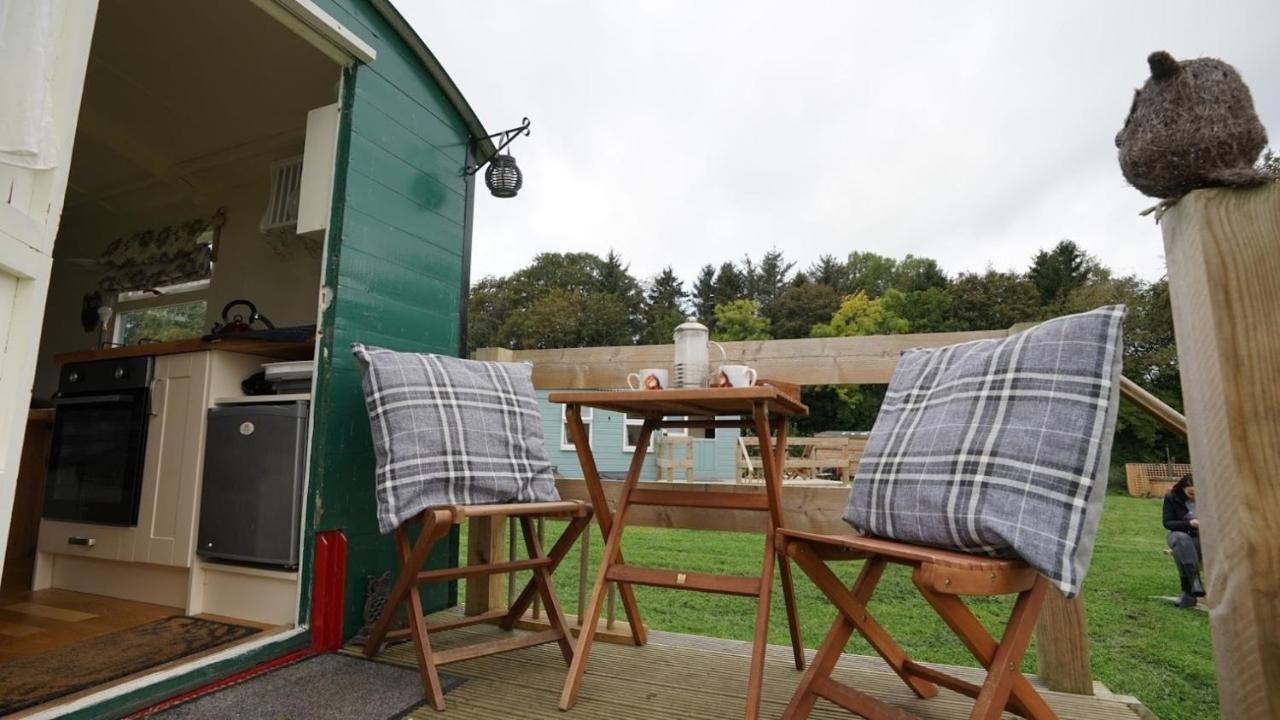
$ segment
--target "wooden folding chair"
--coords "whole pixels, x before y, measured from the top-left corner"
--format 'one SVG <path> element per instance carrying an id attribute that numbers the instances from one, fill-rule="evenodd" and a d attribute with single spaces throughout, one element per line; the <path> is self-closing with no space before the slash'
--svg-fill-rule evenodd
<path id="1" fill-rule="evenodd" d="M 378 654 L 385 641 L 412 635 L 425 696 L 436 710 L 444 710 L 445 704 L 437 667 L 446 664 L 556 641 L 567 664 L 573 660 L 575 646 L 566 619 L 552 587 L 552 574 L 590 522 L 593 509 L 581 500 L 554 502 L 458 506 L 428 509 L 396 530 L 396 538 L 400 564 L 397 580 L 364 646 L 364 655 L 371 658 Z M 472 517 L 518 516 L 529 558 L 525 559 L 427 571 L 421 570 L 435 543 L 446 535 L 451 527 Z M 419 588 L 420 584 L 532 569 L 532 577 L 510 608 L 431 625 L 426 624 Z M 519 636 L 515 635 L 441 651 L 432 651 L 428 634 L 489 622 L 496 622 L 502 629 L 510 631 L 535 599 L 535 594 L 540 597 L 546 610 L 551 629 Z M 534 518 L 567 517 L 568 525 L 549 553 L 545 553 L 534 527 Z M 397 630 L 389 629 L 399 607 L 408 602 L 409 628 Z M 411 540 L 411 525 L 420 525 L 416 540 Z"/>
<path id="2" fill-rule="evenodd" d="M 1055 714 L 1019 670 L 1049 583 L 1022 561 L 996 559 L 868 537 L 816 534 L 786 529 L 778 530 L 775 544 L 793 559 L 840 612 L 785 711 L 783 719 L 807 718 L 819 696 L 871 720 L 907 720 L 915 715 L 834 681 L 830 675 L 852 633 L 857 630 L 919 698 L 935 697 L 937 684 L 976 699 L 970 718 L 974 720 L 996 720 L 1006 710 L 1032 720 L 1057 720 Z M 868 611 L 866 607 L 888 563 L 912 566 L 915 587 L 987 671 L 986 681 L 978 686 L 912 660 Z M 962 601 L 961 596 L 991 596 L 1017 593 L 1017 599 L 1000 641 L 993 638 Z M 852 588 L 848 590 L 825 563 L 836 560 L 866 560 Z"/>

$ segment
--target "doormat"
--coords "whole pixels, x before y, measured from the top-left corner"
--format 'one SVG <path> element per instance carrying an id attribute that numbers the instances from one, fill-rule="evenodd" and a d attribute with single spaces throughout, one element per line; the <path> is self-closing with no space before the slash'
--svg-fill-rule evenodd
<path id="1" fill-rule="evenodd" d="M 257 628 L 247 627 L 191 617 L 173 616 L 138 626 L 98 636 L 34 656 L 0 663 L 0 716 L 36 705 L 222 645 L 259 632 Z"/>
<path id="2" fill-rule="evenodd" d="M 420 677 L 415 669 L 333 653 L 326 653 L 254 677 L 246 681 L 147 716 L 148 720 L 334 720 L 357 718 L 367 720 L 390 720 L 400 718 L 425 703 Z M 438 673 L 445 693 L 463 682 L 463 678 L 445 673 Z"/>

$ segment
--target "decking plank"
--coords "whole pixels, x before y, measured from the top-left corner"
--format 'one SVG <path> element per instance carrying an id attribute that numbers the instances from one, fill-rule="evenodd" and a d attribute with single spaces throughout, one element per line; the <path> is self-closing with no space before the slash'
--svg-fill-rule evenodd
<path id="1" fill-rule="evenodd" d="M 680 717 L 695 720 L 738 717 L 745 695 L 750 643 L 651 631 L 649 643 L 642 648 L 604 644 L 595 646 L 580 699 L 574 709 L 564 714 L 556 706 L 566 667 L 557 649 L 548 645 L 451 664 L 446 671 L 469 679 L 446 697 L 452 720 L 492 718 L 645 720 L 670 717 L 677 708 Z M 916 698 L 878 658 L 844 655 L 833 677 L 929 720 L 960 720 L 967 717 L 973 701 L 946 689 L 929 701 Z M 1133 720 L 1143 717 L 1128 705 L 1133 700 L 1107 694 L 1091 697 L 1041 691 L 1062 720 Z M 801 675 L 793 667 L 789 647 L 768 647 L 761 717 L 779 718 Z M 432 643 L 441 650 L 502 632 L 490 626 L 477 626 L 435 636 Z M 816 720 L 846 720 L 853 716 L 835 705 L 820 701 L 812 717 Z M 379 659 L 413 667 L 412 647 L 402 644 L 388 649 Z M 424 707 L 404 717 L 414 720 L 425 720 L 438 714 Z M 960 667 L 961 676 L 980 682 L 981 670 Z"/>

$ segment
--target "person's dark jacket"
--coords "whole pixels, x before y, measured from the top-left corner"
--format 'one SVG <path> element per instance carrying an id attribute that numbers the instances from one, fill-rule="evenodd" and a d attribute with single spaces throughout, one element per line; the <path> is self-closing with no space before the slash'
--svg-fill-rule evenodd
<path id="1" fill-rule="evenodd" d="M 1165 496 L 1163 507 L 1163 525 L 1167 530 L 1184 532 L 1194 536 L 1198 536 L 1198 529 L 1192 527 L 1190 522 L 1192 516 L 1187 505 L 1187 498 L 1183 495 L 1171 492 Z"/>

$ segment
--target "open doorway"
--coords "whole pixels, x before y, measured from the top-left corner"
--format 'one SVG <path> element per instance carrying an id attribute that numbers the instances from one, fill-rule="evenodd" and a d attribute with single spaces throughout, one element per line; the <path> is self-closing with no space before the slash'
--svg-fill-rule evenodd
<path id="1" fill-rule="evenodd" d="M 311 361 L 321 284 L 323 234 L 298 234 L 298 207 L 304 154 L 310 155 L 317 125 L 332 148 L 334 127 L 314 112 L 338 102 L 342 67 L 253 2 L 137 1 L 102 3 L 98 10 L 43 324 L 33 399 L 0 594 L 0 663 L 58 659 L 86 643 L 177 617 L 173 644 L 201 638 L 190 652 L 153 654 L 158 663 L 86 671 L 79 686 L 69 680 L 61 693 L 0 702 L 0 713 L 29 712 L 143 673 L 293 627 L 298 618 L 297 558 L 204 552 L 199 547 L 205 454 L 228 449 L 208 447 L 210 410 L 242 406 L 287 408 L 304 459 L 309 383 L 305 366 Z M 248 396 L 242 383 L 267 363 L 294 360 L 295 391 L 288 396 Z M 217 326 L 240 331 L 264 329 L 269 322 L 287 342 L 213 346 L 200 340 Z M 89 393 L 67 393 L 70 386 L 96 381 L 99 367 L 108 389 L 92 397 L 113 399 L 87 413 Z M 74 482 L 49 475 L 50 457 L 72 457 Z M 297 503 L 279 518 L 298 549 Z M 300 498 L 306 469 L 299 464 L 293 492 Z"/>

